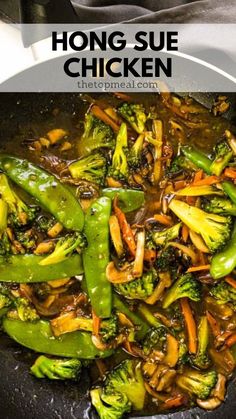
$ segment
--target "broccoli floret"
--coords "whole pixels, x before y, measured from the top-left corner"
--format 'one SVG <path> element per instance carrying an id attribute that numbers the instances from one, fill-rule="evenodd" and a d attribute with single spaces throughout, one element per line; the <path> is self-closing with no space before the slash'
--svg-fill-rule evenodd
<path id="1" fill-rule="evenodd" d="M 184 202 L 179 200 L 174 199 L 170 202 L 169 207 L 179 219 L 195 232 L 201 235 L 207 246 L 212 253 L 216 252 L 218 250 L 223 247 L 230 237 L 231 233 L 231 229 L 232 221 L 231 217 L 212 214 L 205 212 L 199 208 L 191 206 Z"/>
<path id="2" fill-rule="evenodd" d="M 69 165 L 69 171 L 71 175 L 74 179 L 79 179 L 83 180 L 103 186 L 106 173 L 106 160 L 101 154 L 97 153 L 96 154 L 92 154 L 76 161 Z"/>
<path id="3" fill-rule="evenodd" d="M 142 134 L 140 134 L 131 148 L 128 153 L 128 162 L 129 166 L 131 169 L 135 169 L 139 168 L 142 164 L 142 153 L 143 149 L 144 135 Z"/>
<path id="4" fill-rule="evenodd" d="M 19 197 L 16 193 L 10 186 L 7 178 L 5 174 L 0 174 L 0 194 L 3 200 L 8 205 L 9 219 L 10 224 L 12 224 L 17 227 L 21 227 L 22 225 L 26 225 L 34 220 L 38 209 L 35 207 L 28 207 Z"/>
<path id="5" fill-rule="evenodd" d="M 211 200 L 205 200 L 203 203 L 203 209 L 208 212 L 210 212 L 216 214 L 220 214 L 227 215 L 236 216 L 236 205 L 230 200 L 225 198 L 219 197 L 212 197 Z"/>
<path id="6" fill-rule="evenodd" d="M 174 249 L 170 247 L 166 247 L 168 248 L 164 248 L 158 255 L 155 265 L 158 271 L 162 272 L 169 271 L 173 272 L 177 271 L 178 265 L 179 262 L 177 257 L 176 256 L 175 249 Z"/>
<path id="7" fill-rule="evenodd" d="M 31 322 L 35 321 L 39 319 L 39 315 L 37 313 L 35 309 L 29 301 L 28 299 L 24 298 L 18 298 L 14 300 L 15 306 L 15 307 L 17 311 L 17 315 L 21 321 L 31 321 Z"/>
<path id="8" fill-rule="evenodd" d="M 179 387 L 192 395 L 194 395 L 203 400 L 208 398 L 212 390 L 215 386 L 217 381 L 217 374 L 215 371 L 211 371 L 203 373 L 196 370 L 189 369 L 182 374 L 177 376 L 176 382 Z"/>
<path id="9" fill-rule="evenodd" d="M 124 119 L 128 121 L 134 130 L 139 134 L 141 134 L 145 129 L 145 125 L 147 118 L 144 107 L 142 104 L 123 103 L 122 105 L 118 107 L 118 112 Z"/>
<path id="10" fill-rule="evenodd" d="M 0 284 L 0 311 L 3 308 L 8 307 L 12 304 L 13 300 L 13 298 L 10 293 L 9 288 L 4 284 Z"/>
<path id="11" fill-rule="evenodd" d="M 105 382 L 105 393 L 110 394 L 114 392 L 119 392 L 127 396 L 132 405 L 135 410 L 142 410 L 144 405 L 146 392 L 142 375 L 141 368 L 141 364 L 134 361 L 135 360 L 127 359 L 122 362 L 107 375 Z"/>
<path id="12" fill-rule="evenodd" d="M 153 292 L 155 287 L 155 283 L 157 278 L 157 274 L 155 270 L 151 268 L 151 270 L 143 274 L 141 278 L 134 279 L 133 281 L 127 283 L 119 284 L 115 285 L 115 290 L 126 298 L 129 299 L 137 299 L 144 300 L 150 296 Z"/>
<path id="13" fill-rule="evenodd" d="M 161 231 L 154 231 L 152 235 L 152 238 L 155 244 L 157 245 L 161 245 L 165 244 L 169 241 L 171 241 L 175 239 L 179 236 L 180 228 L 182 225 L 182 223 L 179 223 L 171 227 L 164 229 Z"/>
<path id="14" fill-rule="evenodd" d="M 44 259 L 38 263 L 43 266 L 44 266 L 58 263 L 64 260 L 76 250 L 79 251 L 85 247 L 86 245 L 86 241 L 85 237 L 82 233 L 78 232 L 74 232 L 76 233 L 70 233 L 58 239 L 56 246 L 52 253 Z"/>
<path id="15" fill-rule="evenodd" d="M 101 419 L 121 419 L 125 413 L 131 412 L 131 404 L 129 400 L 126 395 L 118 392 L 113 391 L 110 395 L 103 392 L 101 388 L 97 388 L 90 391 L 91 400 L 92 404 L 95 408 L 100 418 Z"/>
<path id="16" fill-rule="evenodd" d="M 120 180 L 124 180 L 127 178 L 128 174 L 128 166 L 127 159 L 125 151 L 127 148 L 128 143 L 127 136 L 127 127 L 125 123 L 122 123 L 119 130 L 116 141 L 116 144 L 112 159 L 112 164 L 109 168 L 108 173 L 109 176 L 116 178 Z"/>
<path id="17" fill-rule="evenodd" d="M 143 352 L 145 356 L 147 356 L 155 349 L 159 351 L 162 351 L 166 341 L 166 328 L 163 326 L 161 326 L 157 328 L 153 327 L 148 331 L 142 343 Z"/>
<path id="18" fill-rule="evenodd" d="M 51 217 L 44 215 L 40 215 L 35 221 L 36 226 L 37 230 L 41 231 L 42 232 L 47 233 L 57 222 L 57 221 L 54 217 L 50 216 Z"/>
<path id="19" fill-rule="evenodd" d="M 200 320 L 199 326 L 198 329 L 198 346 L 197 355 L 193 356 L 191 360 L 194 365 L 195 366 L 201 369 L 206 369 L 208 368 L 210 364 L 210 360 L 207 351 L 207 349 L 209 341 L 209 330 L 208 321 L 206 317 L 207 316 L 202 316 Z"/>
<path id="20" fill-rule="evenodd" d="M 182 171 L 186 170 L 187 171 L 193 171 L 197 169 L 197 167 L 189 160 L 185 156 L 181 155 L 179 155 L 174 158 L 169 168 L 167 168 L 166 175 L 169 177 L 173 177 L 179 175 Z"/>
<path id="21" fill-rule="evenodd" d="M 219 177 L 222 172 L 226 166 L 227 166 L 233 155 L 233 152 L 227 141 L 224 140 L 220 142 L 214 147 L 215 156 L 210 168 L 211 172 Z"/>
<path id="22" fill-rule="evenodd" d="M 85 115 L 84 132 L 78 143 L 78 151 L 80 156 L 86 156 L 90 154 L 96 150 L 102 148 L 108 148 L 113 149 L 115 144 L 113 132 L 110 126 L 107 125 L 99 119 L 89 113 Z"/>
<path id="23" fill-rule="evenodd" d="M 233 305 L 236 309 L 236 289 L 224 281 L 221 281 L 215 286 L 211 288 L 210 293 L 217 301 L 218 304 L 225 304 L 229 303 Z"/>
<path id="24" fill-rule="evenodd" d="M 11 249 L 11 245 L 6 231 L 7 227 L 8 209 L 8 207 L 5 201 L 3 201 L 0 197 L 0 255 L 3 256 L 7 255 L 9 254 Z"/>
<path id="25" fill-rule="evenodd" d="M 47 378 L 55 380 L 67 380 L 65 379 L 77 380 L 79 379 L 82 365 L 80 360 L 72 358 L 73 359 L 59 359 L 49 358 L 41 354 L 36 360 L 30 370 L 33 375 L 38 378 Z"/>
<path id="26" fill-rule="evenodd" d="M 36 246 L 36 239 L 33 235 L 31 230 L 27 231 L 15 231 L 16 239 L 26 250 L 27 251 L 32 251 Z"/>
<path id="27" fill-rule="evenodd" d="M 100 336 L 101 334 L 101 339 L 103 343 L 109 343 L 113 340 L 114 340 L 118 333 L 118 320 L 116 315 L 114 314 L 112 314 L 110 318 L 102 320 L 101 325 L 99 331 Z"/>
<path id="28" fill-rule="evenodd" d="M 194 278 L 192 274 L 185 274 L 175 281 L 175 282 L 171 287 L 166 293 L 162 305 L 164 309 L 165 309 L 178 299 L 185 297 L 187 297 L 192 300 L 195 301 L 200 301 L 200 288 L 199 284 Z"/>

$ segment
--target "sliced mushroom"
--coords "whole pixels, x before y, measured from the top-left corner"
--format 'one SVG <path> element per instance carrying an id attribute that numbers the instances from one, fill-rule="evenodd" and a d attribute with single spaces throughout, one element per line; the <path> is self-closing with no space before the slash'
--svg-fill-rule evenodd
<path id="1" fill-rule="evenodd" d="M 199 406 L 204 409 L 207 410 L 213 410 L 220 406 L 220 404 L 223 402 L 216 397 L 213 397 L 205 400 L 197 399 L 196 401 L 198 405 Z"/>
<path id="2" fill-rule="evenodd" d="M 132 264 L 128 264 L 123 270 L 118 270 L 115 265 L 113 261 L 107 265 L 106 271 L 106 275 L 109 282 L 116 284 L 126 283 L 131 281 L 134 279 L 133 272 L 133 266 Z"/>

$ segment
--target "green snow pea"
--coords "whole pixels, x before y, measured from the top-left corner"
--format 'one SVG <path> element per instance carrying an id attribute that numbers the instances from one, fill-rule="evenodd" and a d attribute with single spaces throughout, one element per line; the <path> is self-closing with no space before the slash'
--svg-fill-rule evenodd
<path id="1" fill-rule="evenodd" d="M 94 201 L 86 213 L 85 220 L 84 232 L 87 239 L 88 246 L 83 253 L 83 261 L 86 283 L 93 310 L 99 318 L 106 318 L 111 315 L 112 305 L 112 291 L 111 286 L 106 277 L 106 268 L 109 262 L 109 219 L 111 211 L 111 200 L 107 197 L 101 197 Z"/>
<path id="2" fill-rule="evenodd" d="M 104 358 L 110 356 L 113 351 L 111 350 L 100 351 L 93 345 L 90 332 L 73 332 L 62 335 L 57 338 L 53 336 L 49 321 L 40 320 L 36 322 L 25 322 L 18 320 L 9 319 L 5 317 L 2 323 L 3 330 L 14 340 L 20 344 L 34 351 L 58 356 L 77 358 L 85 359 Z"/>
<path id="3" fill-rule="evenodd" d="M 0 282 L 12 282 L 23 283 L 44 282 L 64 278 L 71 277 L 83 273 L 82 260 L 81 256 L 78 254 L 73 255 L 63 261 L 53 265 L 48 265 L 42 266 L 38 264 L 46 256 L 37 256 L 33 254 L 26 254 L 24 255 L 11 255 L 7 257 L 0 256 Z"/>
<path id="4" fill-rule="evenodd" d="M 236 266 L 236 223 L 235 223 L 233 231 L 231 238 L 228 243 L 221 252 L 214 255 L 211 261 L 210 273 L 211 275 L 214 279 L 218 279 L 223 277 L 231 273 L 232 271 Z"/>
<path id="5" fill-rule="evenodd" d="M 228 196 L 235 205 L 236 203 L 236 187 L 232 182 L 228 181 L 224 181 L 222 184 L 223 189 L 226 195 L 228 195 Z"/>
<path id="6" fill-rule="evenodd" d="M 74 195 L 63 185 L 59 181 L 55 176 L 38 167 L 26 160 L 11 156 L 4 155 L 0 155 L 0 169 L 6 173 L 9 178 L 36 199 L 42 206 L 45 209 L 53 215 L 65 228 L 77 231 L 83 230 L 84 220 L 84 214 L 78 201 Z"/>
<path id="7" fill-rule="evenodd" d="M 208 174 L 211 174 L 211 167 L 212 161 L 203 153 L 193 147 L 188 145 L 189 146 L 183 146 L 181 149 L 181 150 L 187 159 L 188 159 L 198 167 Z"/>
<path id="8" fill-rule="evenodd" d="M 106 188 L 102 190 L 102 196 L 106 196 L 114 200 L 115 196 L 118 196 L 119 205 L 120 207 L 125 213 L 133 211 L 139 208 L 143 205 L 145 200 L 144 193 L 143 191 L 129 189 L 117 188 Z"/>

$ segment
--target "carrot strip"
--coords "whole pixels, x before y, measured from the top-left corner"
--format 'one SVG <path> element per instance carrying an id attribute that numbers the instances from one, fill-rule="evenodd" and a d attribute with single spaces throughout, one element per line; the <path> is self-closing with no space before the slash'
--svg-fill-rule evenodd
<path id="1" fill-rule="evenodd" d="M 110 126 L 114 131 L 114 132 L 118 132 L 119 130 L 119 126 L 115 123 L 113 119 L 108 116 L 98 105 L 93 105 L 90 109 L 92 114 L 97 117 L 97 118 L 101 120 L 106 124 Z"/>
<path id="2" fill-rule="evenodd" d="M 232 168 L 226 168 L 224 172 L 224 176 L 229 177 L 233 179 L 236 179 L 236 170 L 235 170 Z"/>
<path id="3" fill-rule="evenodd" d="M 168 226 L 172 226 L 173 224 L 173 222 L 170 216 L 165 215 L 161 214 L 155 214 L 153 217 L 155 220 L 164 225 Z"/>
<path id="4" fill-rule="evenodd" d="M 132 101 L 132 100 L 131 96 L 128 95 L 124 93 L 118 92 L 114 92 L 113 95 L 117 97 L 119 99 L 121 99 L 125 101 Z"/>
<path id="5" fill-rule="evenodd" d="M 187 272 L 195 272 L 203 270 L 208 270 L 210 269 L 210 265 L 202 265 L 200 266 L 195 266 L 188 268 Z"/>
<path id="6" fill-rule="evenodd" d="M 203 179 L 197 181 L 193 180 L 195 181 L 190 185 L 193 186 L 198 186 L 209 185 L 207 186 L 212 185 L 218 183 L 219 183 L 220 180 L 219 177 L 212 175 L 214 176 L 208 176 Z"/>
<path id="7" fill-rule="evenodd" d="M 113 202 L 113 206 L 115 214 L 117 217 L 124 240 L 132 256 L 135 256 L 136 252 L 136 245 L 131 227 L 127 221 L 126 217 L 122 210 L 118 207 L 117 202 L 117 198 L 116 196 Z"/>
<path id="8" fill-rule="evenodd" d="M 227 276 L 226 278 L 225 276 L 225 281 L 234 288 L 236 289 L 236 280 L 229 276 Z"/>
<path id="9" fill-rule="evenodd" d="M 203 176 L 203 170 L 201 170 L 203 169 L 199 170 L 195 173 L 194 178 L 193 184 L 194 183 L 202 180 Z"/>
<path id="10" fill-rule="evenodd" d="M 168 409 L 175 408 L 180 406 L 184 404 L 185 400 L 185 397 L 182 395 L 177 395 L 165 401 L 164 404 L 163 408 Z"/>
<path id="11" fill-rule="evenodd" d="M 229 348 L 235 344 L 236 344 L 236 333 L 232 335 L 226 340 L 226 344 L 228 348 L 229 346 Z"/>
<path id="12" fill-rule="evenodd" d="M 217 321 L 216 320 L 209 311 L 206 311 L 206 316 L 209 324 L 212 330 L 212 332 L 215 337 L 219 336 L 221 332 L 220 327 Z"/>
<path id="13" fill-rule="evenodd" d="M 196 202 L 196 199 L 198 199 L 194 196 L 187 196 L 186 199 L 186 203 L 190 205 L 195 206 Z"/>
<path id="14" fill-rule="evenodd" d="M 182 189 L 186 187 L 186 181 L 184 180 L 178 180 L 180 181 L 176 181 L 174 184 L 174 190 L 177 191 Z"/>
<path id="15" fill-rule="evenodd" d="M 187 298 L 181 298 L 180 301 L 182 311 L 185 321 L 188 337 L 188 342 L 189 352 L 193 354 L 196 354 L 197 350 L 197 330 L 196 323 L 194 319 L 193 315 L 189 302 Z"/>
<path id="16" fill-rule="evenodd" d="M 92 309 L 93 328 L 93 332 L 97 337 L 99 334 L 100 327 L 101 321 L 101 320 Z"/>
<path id="17" fill-rule="evenodd" d="M 189 228 L 184 224 L 181 231 L 183 241 L 185 242 L 183 243 L 186 243 L 188 239 L 189 235 Z"/>
<path id="18" fill-rule="evenodd" d="M 147 262 L 154 262 L 157 256 L 156 250 L 152 249 L 145 249 L 144 252 L 144 260 Z"/>

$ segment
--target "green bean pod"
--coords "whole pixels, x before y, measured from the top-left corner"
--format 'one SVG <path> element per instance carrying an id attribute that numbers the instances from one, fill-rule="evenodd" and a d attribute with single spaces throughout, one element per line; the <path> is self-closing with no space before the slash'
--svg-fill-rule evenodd
<path id="1" fill-rule="evenodd" d="M 42 266 L 38 263 L 46 257 L 44 256 L 39 256 L 32 254 L 26 254 L 24 255 L 11 255 L 6 258 L 0 255 L 0 281 L 5 282 L 28 283 L 43 282 L 75 276 L 83 273 L 82 260 L 81 256 L 78 254 L 73 255 L 63 261 L 53 265 L 48 265 Z"/>
<path id="2" fill-rule="evenodd" d="M 225 247 L 221 252 L 214 255 L 211 261 L 210 273 L 211 275 L 214 279 L 218 279 L 223 277 L 231 273 L 232 271 L 236 266 L 236 223 L 235 223 L 233 232 L 231 238 L 228 243 Z"/>
<path id="3" fill-rule="evenodd" d="M 106 197 L 100 197 L 90 207 L 86 213 L 85 220 L 84 232 L 86 236 L 88 245 L 83 254 L 83 261 L 86 283 L 93 310 L 99 318 L 105 318 L 111 316 L 112 304 L 112 291 L 111 286 L 106 277 L 106 268 L 109 262 L 109 219 L 111 211 L 111 200 Z"/>
<path id="4" fill-rule="evenodd" d="M 36 199 L 42 206 L 45 209 L 53 215 L 65 228 L 77 231 L 81 231 L 83 229 L 84 221 L 84 214 L 78 201 L 74 195 L 63 185 L 59 181 L 56 177 L 40 168 L 25 160 L 16 157 L 4 155 L 0 155 L 0 169 L 6 173 L 13 182 L 14 182 Z"/>
<path id="5" fill-rule="evenodd" d="M 110 199 L 114 199 L 117 195 L 119 203 L 119 206 L 125 213 L 130 212 L 136 210 L 141 207 L 144 203 L 145 199 L 143 191 L 137 190 L 128 189 L 120 188 L 106 188 L 102 190 L 102 196 L 106 196 L 110 198 Z"/>
<path id="6" fill-rule="evenodd" d="M 93 345 L 90 332 L 73 332 L 62 335 L 57 338 L 53 336 L 49 321 L 40 320 L 36 322 L 25 322 L 18 320 L 8 319 L 6 316 L 3 320 L 2 325 L 3 329 L 10 337 L 21 345 L 26 347 L 34 351 L 57 356 L 87 359 L 102 358 L 110 356 L 113 351 L 111 350 L 100 351 Z"/>
<path id="7" fill-rule="evenodd" d="M 231 200 L 235 205 L 236 203 L 236 187 L 232 182 L 228 181 L 224 181 L 223 183 L 222 181 L 222 186 L 225 193 Z"/>
<path id="8" fill-rule="evenodd" d="M 181 149 L 181 150 L 187 159 L 188 159 L 198 167 L 208 174 L 211 174 L 211 166 L 212 162 L 206 155 L 201 152 L 197 150 L 194 147 L 190 146 L 183 146 Z"/>

